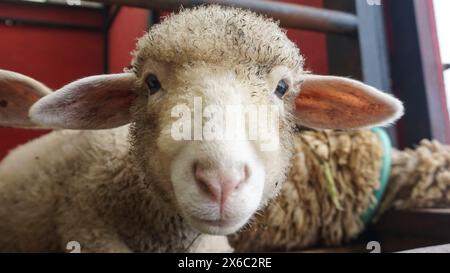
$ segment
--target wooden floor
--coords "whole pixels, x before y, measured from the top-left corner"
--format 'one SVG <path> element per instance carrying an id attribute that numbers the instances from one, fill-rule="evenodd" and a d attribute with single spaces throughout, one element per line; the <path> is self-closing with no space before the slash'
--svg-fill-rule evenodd
<path id="1" fill-rule="evenodd" d="M 353 242 L 343 247 L 311 249 L 303 252 L 325 253 L 329 252 L 336 253 L 387 253 L 398 252 L 439 253 L 450 253 L 450 222 L 450 209 L 427 209 L 423 210 L 393 211 L 389 212 L 376 223 L 368 227 L 365 233 Z M 368 245 L 369 241 L 373 243 Z"/>

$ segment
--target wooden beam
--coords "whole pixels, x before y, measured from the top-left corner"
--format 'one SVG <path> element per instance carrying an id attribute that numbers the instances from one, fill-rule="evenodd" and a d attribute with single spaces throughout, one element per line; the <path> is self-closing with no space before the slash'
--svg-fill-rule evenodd
<path id="1" fill-rule="evenodd" d="M 368 228 L 372 239 L 379 241 L 382 247 L 383 252 L 392 252 L 431 246 L 450 243 L 450 209 L 422 209 L 418 210 L 395 210 L 388 212 L 376 223 Z"/>

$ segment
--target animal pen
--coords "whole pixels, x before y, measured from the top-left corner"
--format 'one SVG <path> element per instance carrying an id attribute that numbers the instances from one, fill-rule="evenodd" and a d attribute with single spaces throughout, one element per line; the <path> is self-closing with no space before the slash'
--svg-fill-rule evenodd
<path id="1" fill-rule="evenodd" d="M 322 33 L 326 35 L 326 44 L 328 67 L 328 72 L 333 75 L 350 77 L 395 95 L 404 102 L 407 114 L 400 122 L 398 126 L 388 130 L 388 135 L 396 148 L 415 147 L 423 139 L 434 139 L 444 143 L 450 143 L 450 124 L 446 104 L 441 102 L 445 97 L 442 76 L 442 68 L 431 61 L 436 59 L 438 49 L 432 44 L 436 39 L 436 31 L 432 23 L 432 6 L 429 1 L 414 0 L 408 1 L 383 1 L 382 6 L 378 1 L 346 0 L 324 0 L 322 8 L 280 1 L 226 0 L 90 0 L 102 4 L 95 12 L 101 13 L 102 19 L 101 25 L 95 24 L 60 23 L 38 19 L 25 19 L 10 17 L 0 14 L 0 23 L 9 26 L 29 26 L 33 27 L 80 30 L 102 34 L 102 73 L 110 73 L 110 29 L 123 7 L 135 7 L 149 10 L 148 16 L 149 26 L 158 23 L 162 13 L 207 4 L 216 4 L 248 9 L 278 20 L 282 27 Z M 367 252 L 373 249 L 366 243 L 374 241 L 381 243 L 383 252 L 391 252 L 450 243 L 450 208 L 437 208 L 409 209 L 391 210 L 381 216 L 374 224 L 370 224 L 362 234 L 338 247 L 319 247 L 307 248 L 306 251 L 321 252 Z M 310 141 L 324 142 L 341 138 L 331 133 L 325 137 L 310 133 Z M 436 144 L 422 143 L 423 147 L 434 151 Z M 39 7 L 45 4 L 24 2 L 20 4 Z M 62 6 L 68 9 L 93 9 L 84 7 Z M 409 152 L 402 152 L 398 157 L 405 158 Z M 360 135 L 350 135 L 350 139 L 360 139 Z M 1 1 L 8 4 L 18 4 L 14 1 Z M 299 149 L 308 150 L 307 145 L 303 144 Z"/>

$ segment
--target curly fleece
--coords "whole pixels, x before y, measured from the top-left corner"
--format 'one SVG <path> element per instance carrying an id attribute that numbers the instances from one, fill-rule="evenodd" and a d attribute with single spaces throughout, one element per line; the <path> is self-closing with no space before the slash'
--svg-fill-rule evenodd
<path id="1" fill-rule="evenodd" d="M 186 63 L 200 61 L 213 64 L 222 64 L 225 60 L 241 64 L 250 63 L 264 71 L 279 65 L 287 66 L 295 72 L 301 73 L 303 69 L 303 59 L 294 43 L 288 39 L 284 31 L 280 29 L 278 23 L 261 15 L 257 16 L 252 12 L 240 9 L 214 6 L 196 8 L 182 11 L 178 14 L 169 16 L 165 21 L 152 27 L 149 32 L 140 39 L 138 43 L 133 64 L 137 71 L 142 71 L 142 65 L 149 59 L 180 65 Z"/>

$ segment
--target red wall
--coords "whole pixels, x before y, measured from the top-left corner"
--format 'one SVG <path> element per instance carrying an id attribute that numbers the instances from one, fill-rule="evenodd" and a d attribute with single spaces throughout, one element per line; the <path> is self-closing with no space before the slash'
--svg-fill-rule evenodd
<path id="1" fill-rule="evenodd" d="M 0 68 L 19 72 L 32 77 L 55 89 L 69 82 L 78 78 L 102 72 L 102 37 L 99 33 L 37 27 L 19 26 L 6 26 L 0 25 Z M 0 3 L 0 16 L 28 19 L 37 19 L 57 22 L 85 24 L 101 24 L 101 19 L 100 13 L 96 12 L 55 8 L 46 8 L 6 4 Z M 0 128 L 0 159 L 6 155 L 8 151 L 16 146 L 45 133 L 47 131 Z"/>
<path id="2" fill-rule="evenodd" d="M 110 47 L 109 58 L 110 64 L 109 68 L 111 73 L 118 73 L 123 71 L 123 68 L 128 67 L 131 61 L 131 56 L 130 52 L 134 49 L 138 38 L 140 38 L 148 29 L 148 20 L 149 14 L 148 10 L 135 8 L 123 7 L 117 16 L 110 30 L 110 39 L 109 37 Z"/>
<path id="3" fill-rule="evenodd" d="M 292 29 L 288 29 L 287 33 L 289 38 L 296 43 L 299 47 L 306 60 L 306 68 L 314 73 L 319 74 L 328 74 L 328 60 L 326 38 L 325 34 Z M 287 2 L 306 5 L 316 7 L 323 7 L 323 0 L 284 0 L 281 2 Z"/>
<path id="4" fill-rule="evenodd" d="M 102 37 L 101 33 L 56 29 L 14 26 L 10 27 L 0 26 L 0 69 L 4 69 L 16 71 L 32 77 L 41 81 L 50 87 L 56 89 L 76 79 L 86 76 L 104 73 L 102 69 L 103 63 L 102 56 L 103 52 Z M 134 49 L 137 40 L 148 28 L 148 11 L 142 9 L 123 7 L 117 16 L 111 28 L 109 35 L 109 68 L 111 73 L 119 73 L 130 64 L 131 58 L 130 52 Z M 47 8 L 7 4 L 0 3 L 0 16 L 44 20 L 69 23 L 102 25 L 102 15 L 98 12 L 75 9 Z M 326 36 L 321 34 L 289 29 L 288 36 L 298 44 L 302 52 L 306 57 L 306 67 L 315 73 L 322 74 L 327 74 Z M 45 131 L 0 128 L 0 159 L 6 155 L 8 151 L 16 146 L 47 132 Z M 319 7 L 323 6 L 322 0 L 288 0 L 284 1 Z"/>

